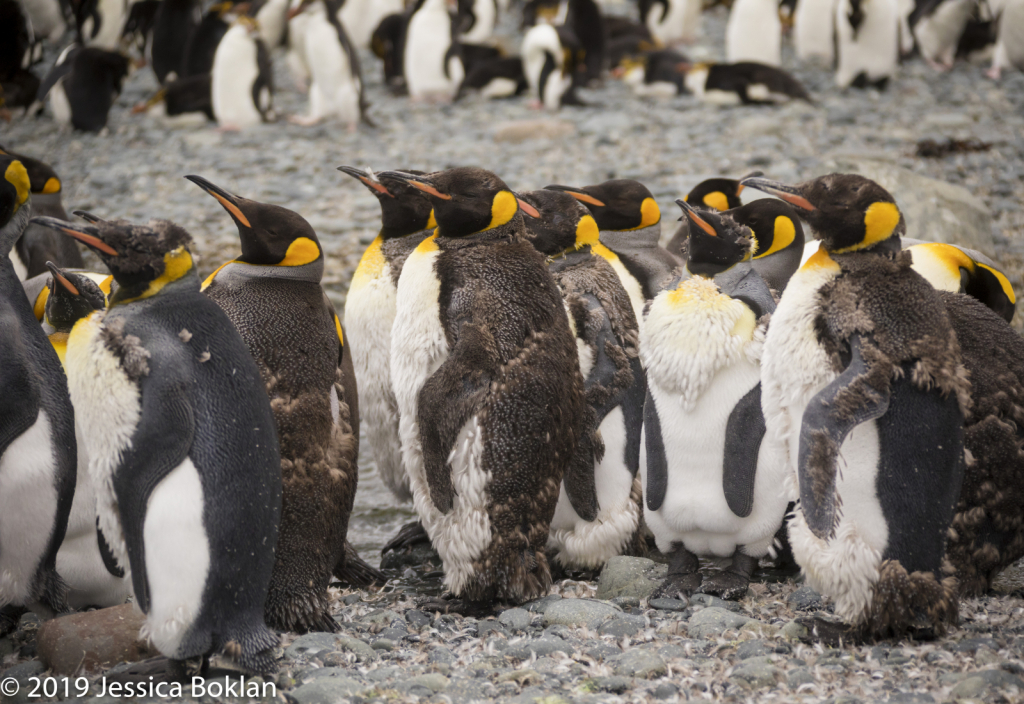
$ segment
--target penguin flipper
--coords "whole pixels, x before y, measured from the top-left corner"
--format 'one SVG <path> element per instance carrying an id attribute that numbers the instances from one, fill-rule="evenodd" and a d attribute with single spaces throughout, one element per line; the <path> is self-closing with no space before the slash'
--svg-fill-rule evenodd
<path id="1" fill-rule="evenodd" d="M 659 417 L 654 400 L 648 387 L 644 408 L 644 427 L 647 463 L 647 475 L 646 498 L 647 508 L 652 511 L 659 510 L 665 499 L 667 491 L 668 469 L 667 460 Z"/>
<path id="2" fill-rule="evenodd" d="M 193 411 L 188 399 L 185 379 L 192 378 L 186 369 L 180 374 L 166 367 L 176 366 L 171 359 L 166 364 L 158 375 L 148 375 L 142 379 L 142 405 L 139 424 L 127 449 L 123 451 L 121 461 L 114 476 L 114 484 L 131 571 L 136 601 L 143 612 L 148 613 L 150 604 L 145 565 L 145 546 L 143 540 L 143 530 L 149 498 L 160 482 L 186 459 L 193 443 L 195 425 Z"/>
<path id="3" fill-rule="evenodd" d="M 730 414 L 726 428 L 723 467 L 723 487 L 726 500 L 730 510 L 737 516 L 743 518 L 750 516 L 753 507 L 755 480 L 761 442 L 766 432 L 766 426 L 761 406 L 761 386 L 760 381 L 739 401 Z"/>
<path id="4" fill-rule="evenodd" d="M 7 450 L 9 445 L 35 424 L 40 406 L 40 391 L 33 382 L 30 370 L 23 364 L 18 363 L 18 359 L 26 359 L 29 353 L 24 344 L 23 336 L 18 333 L 20 324 L 16 315 L 10 310 L 4 311 L 0 310 L 0 329 L 13 331 L 4 335 L 5 351 L 5 362 L 0 365 L 0 387 L 5 391 L 0 396 L 0 458 Z"/>
<path id="5" fill-rule="evenodd" d="M 724 294 L 745 304 L 753 313 L 758 320 L 764 315 L 774 313 L 776 306 L 776 300 L 767 284 L 758 272 L 748 265 L 742 270 L 739 265 L 715 277 L 715 281 Z"/>
<path id="6" fill-rule="evenodd" d="M 437 509 L 445 514 L 451 511 L 456 493 L 449 458 L 464 427 L 481 406 L 490 386 L 492 375 L 489 371 L 497 368 L 500 363 L 497 357 L 496 343 L 487 326 L 464 322 L 459 331 L 459 338 L 448 358 L 425 383 L 418 396 L 417 411 L 424 466 L 431 499 Z"/>
<path id="7" fill-rule="evenodd" d="M 36 97 L 37 100 L 42 101 L 57 82 L 72 72 L 73 68 L 73 61 L 80 48 L 74 48 L 65 56 L 63 61 L 53 66 L 49 72 L 47 73 L 39 87 Z"/>
<path id="8" fill-rule="evenodd" d="M 122 579 L 125 575 L 124 569 L 119 566 L 108 541 L 102 531 L 99 524 L 99 519 L 97 516 L 96 527 L 97 539 L 100 553 L 103 563 L 109 574 Z"/>
<path id="9" fill-rule="evenodd" d="M 861 354 L 863 341 L 858 333 L 848 339 L 852 359 L 846 369 L 808 403 L 803 415 L 799 441 L 798 472 L 800 492 L 800 505 L 808 526 L 817 538 L 828 539 L 834 531 L 837 515 L 836 493 L 835 489 L 838 453 L 844 439 L 857 425 L 881 417 L 889 407 L 890 391 L 881 391 L 870 385 L 870 367 Z"/>

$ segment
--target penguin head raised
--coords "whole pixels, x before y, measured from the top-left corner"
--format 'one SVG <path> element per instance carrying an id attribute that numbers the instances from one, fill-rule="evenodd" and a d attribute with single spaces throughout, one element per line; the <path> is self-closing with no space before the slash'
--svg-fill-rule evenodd
<path id="1" fill-rule="evenodd" d="M 557 255 L 567 251 L 597 244 L 599 240 L 599 230 L 593 217 L 583 205 L 569 194 L 550 190 L 543 189 L 521 194 L 522 200 L 533 207 L 538 214 L 537 218 L 527 214 L 524 218 L 528 237 L 539 252 L 551 256 Z"/>
<path id="2" fill-rule="evenodd" d="M 87 276 L 76 272 L 64 271 L 51 262 L 46 262 L 52 277 L 48 283 L 49 292 L 45 305 L 45 320 L 58 332 L 69 332 L 78 320 L 89 315 L 96 310 L 102 310 L 106 304 L 106 296 L 97 284 Z"/>
<path id="3" fill-rule="evenodd" d="M 675 201 L 682 209 L 689 222 L 687 270 L 692 274 L 711 278 L 727 270 L 741 262 L 750 261 L 757 249 L 757 243 L 750 228 L 738 223 L 727 213 L 719 213 L 715 211 L 698 211 L 683 200 Z"/>
<path id="4" fill-rule="evenodd" d="M 168 285 L 189 277 L 197 290 L 199 285 L 190 248 L 193 239 L 184 228 L 165 220 L 152 220 L 144 226 L 124 220 L 105 221 L 84 211 L 75 211 L 76 215 L 88 221 L 89 225 L 80 225 L 49 217 L 36 217 L 32 222 L 61 232 L 85 244 L 101 258 L 113 275 L 119 287 L 109 298 L 110 306 L 128 303 L 157 295 Z"/>
<path id="5" fill-rule="evenodd" d="M 432 203 L 439 234 L 447 238 L 461 238 L 500 228 L 511 228 L 512 233 L 523 234 L 524 227 L 520 209 L 532 216 L 536 211 L 533 207 L 519 199 L 499 177 L 491 172 L 475 167 L 458 167 L 422 176 L 396 171 L 383 172 L 380 177 L 402 180 L 426 194 Z"/>
<path id="6" fill-rule="evenodd" d="M 724 178 L 714 178 L 704 180 L 695 186 L 682 200 L 697 208 L 708 208 L 720 211 L 730 210 L 739 207 L 742 203 L 739 197 L 744 187 L 739 180 Z"/>
<path id="7" fill-rule="evenodd" d="M 884 243 L 886 249 L 899 250 L 899 236 L 906 232 L 905 221 L 892 195 L 874 181 L 858 174 L 829 174 L 795 185 L 789 185 L 759 177 L 743 179 L 742 184 L 776 196 L 789 203 L 810 226 L 826 251 L 837 254 L 865 250 Z"/>
<path id="8" fill-rule="evenodd" d="M 405 236 L 437 227 L 433 212 L 433 205 L 426 194 L 406 181 L 384 174 L 376 174 L 370 169 L 363 170 L 352 166 L 339 166 L 338 170 L 343 172 L 362 182 L 377 198 L 381 206 L 382 222 L 381 235 L 383 239 Z M 402 172 L 417 176 L 427 176 L 425 172 L 410 170 Z"/>
<path id="9" fill-rule="evenodd" d="M 614 179 L 595 185 L 579 188 L 561 185 L 549 185 L 545 189 L 563 191 L 568 193 L 584 204 L 591 212 L 601 231 L 619 231 L 640 230 L 660 223 L 661 215 L 660 210 L 652 194 L 647 187 L 637 181 L 628 179 Z"/>
<path id="10" fill-rule="evenodd" d="M 237 196 L 199 176 L 189 175 L 185 177 L 200 187 L 219 202 L 234 220 L 239 233 L 242 253 L 236 261 L 259 266 L 303 266 L 323 261 L 323 253 L 314 230 L 305 219 L 293 211 L 277 205 L 267 204 Z"/>
<path id="11" fill-rule="evenodd" d="M 18 159 L 8 155 L 0 155 L 0 171 L 3 175 L 0 185 L 0 256 L 6 258 L 27 225 L 30 212 L 30 180 L 25 165 Z"/>
<path id="12" fill-rule="evenodd" d="M 59 193 L 62 187 L 60 179 L 51 166 L 39 160 L 10 152 L 4 146 L 0 144 L 0 156 L 5 155 L 13 157 L 19 160 L 27 171 L 30 183 L 30 190 L 33 195 L 45 195 Z"/>

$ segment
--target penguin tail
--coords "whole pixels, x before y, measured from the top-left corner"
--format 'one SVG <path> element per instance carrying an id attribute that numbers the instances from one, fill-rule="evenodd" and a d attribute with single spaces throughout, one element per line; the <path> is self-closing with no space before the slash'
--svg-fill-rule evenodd
<path id="1" fill-rule="evenodd" d="M 340 581 L 352 586 L 364 587 L 374 584 L 384 584 L 387 580 L 386 575 L 363 560 L 352 546 L 346 539 L 344 556 L 333 571 L 333 576 Z"/>
<path id="2" fill-rule="evenodd" d="M 37 584 L 34 602 L 31 606 L 32 610 L 44 617 L 51 617 L 55 615 L 70 613 L 71 609 L 67 600 L 69 589 L 67 585 L 54 568 L 49 568 L 41 575 Z"/>

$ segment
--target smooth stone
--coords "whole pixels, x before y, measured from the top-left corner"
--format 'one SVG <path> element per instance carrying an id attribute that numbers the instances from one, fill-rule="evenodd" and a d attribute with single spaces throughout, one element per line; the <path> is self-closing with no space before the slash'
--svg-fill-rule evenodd
<path id="1" fill-rule="evenodd" d="M 795 620 L 788 621 L 780 630 L 778 634 L 787 640 L 801 640 L 809 635 L 809 631 L 806 627 Z"/>
<path id="2" fill-rule="evenodd" d="M 621 615 L 621 611 L 610 604 L 599 601 L 587 599 L 562 599 L 551 604 L 544 610 L 543 615 L 545 625 L 562 625 L 578 627 L 586 626 L 595 627 L 610 617 Z"/>
<path id="3" fill-rule="evenodd" d="M 568 655 L 575 651 L 572 645 L 561 639 L 550 637 L 543 637 L 538 639 L 524 640 L 509 645 L 504 651 L 505 655 L 523 660 L 528 659 L 534 654 L 538 657 L 550 655 L 556 652 L 562 652 Z"/>
<path id="4" fill-rule="evenodd" d="M 597 690 L 617 694 L 621 694 L 633 688 L 633 681 L 630 677 L 614 676 L 609 677 L 598 677 L 593 680 L 593 685 Z"/>
<path id="5" fill-rule="evenodd" d="M 976 672 L 971 674 L 956 684 L 949 695 L 953 699 L 970 699 L 982 697 L 989 689 L 1004 689 L 1015 686 L 1019 691 L 1024 691 L 1024 680 L 1011 673 L 1001 669 L 990 669 Z"/>
<path id="6" fill-rule="evenodd" d="M 988 638 L 973 638 L 971 639 L 965 639 L 955 642 L 947 643 L 943 646 L 945 650 L 956 653 L 975 653 L 982 648 L 990 648 L 994 650 L 998 650 L 998 646 L 994 639 Z"/>
<path id="7" fill-rule="evenodd" d="M 302 657 L 310 657 L 322 653 L 337 650 L 337 639 L 342 637 L 332 633 L 309 633 L 296 638 L 285 650 L 285 656 L 290 659 L 294 659 Z"/>
<path id="8" fill-rule="evenodd" d="M 610 599 L 610 602 L 615 605 L 624 610 L 630 608 L 636 608 L 640 606 L 640 599 L 630 596 L 620 596 Z"/>
<path id="9" fill-rule="evenodd" d="M 798 667 L 788 671 L 786 676 L 788 685 L 790 689 L 795 690 L 800 686 L 806 684 L 814 684 L 816 680 L 812 667 Z"/>
<path id="10" fill-rule="evenodd" d="M 498 618 L 499 623 L 514 631 L 519 631 L 524 630 L 530 626 L 532 622 L 532 614 L 527 610 L 520 608 L 512 608 L 501 613 Z"/>
<path id="11" fill-rule="evenodd" d="M 518 607 L 533 613 L 543 613 L 549 605 L 562 599 L 561 595 L 554 594 L 556 595 L 548 595 L 532 601 L 524 603 Z"/>
<path id="12" fill-rule="evenodd" d="M 634 648 L 623 653 L 612 660 L 613 670 L 615 675 L 631 677 L 650 678 L 658 677 L 667 673 L 667 666 L 664 660 L 657 654 L 653 652 Z"/>
<path id="13" fill-rule="evenodd" d="M 606 661 L 622 654 L 622 650 L 614 645 L 602 643 L 590 648 L 585 651 L 588 656 L 599 661 Z"/>
<path id="14" fill-rule="evenodd" d="M 427 614 L 418 610 L 410 610 L 405 613 L 405 619 L 409 624 L 418 629 L 428 625 L 432 622 L 432 618 Z"/>
<path id="15" fill-rule="evenodd" d="M 597 599 L 605 600 L 620 596 L 630 596 L 639 599 L 649 598 L 661 583 L 667 573 L 667 565 L 657 563 L 646 558 L 616 556 L 606 562 L 598 581 Z"/>
<path id="16" fill-rule="evenodd" d="M 887 704 L 932 704 L 936 701 L 931 694 L 925 693 L 911 693 L 902 692 L 891 695 L 887 701 Z"/>
<path id="17" fill-rule="evenodd" d="M 434 693 L 441 692 L 447 689 L 450 682 L 449 678 L 437 673 L 429 673 L 404 680 L 396 684 L 394 688 L 399 691 L 406 691 L 418 687 L 423 687 Z"/>
<path id="18" fill-rule="evenodd" d="M 804 611 L 809 610 L 815 610 L 821 607 L 822 602 L 822 598 L 820 594 L 810 587 L 805 585 L 801 587 L 788 596 L 786 600 L 790 607 L 796 610 Z"/>
<path id="19" fill-rule="evenodd" d="M 68 615 L 46 621 L 40 625 L 36 640 L 37 653 L 45 666 L 56 674 L 72 675 L 83 669 L 90 671 L 124 662 L 137 662 L 160 654 L 138 636 L 146 616 L 138 612 L 131 603 L 119 606 Z"/>
<path id="20" fill-rule="evenodd" d="M 370 645 L 374 650 L 391 651 L 395 649 L 395 642 L 386 638 L 379 638 Z"/>
<path id="21" fill-rule="evenodd" d="M 737 649 L 736 654 L 739 659 L 744 660 L 753 657 L 760 657 L 775 654 L 789 654 L 792 649 L 787 645 L 783 643 L 774 643 L 770 641 L 762 640 L 751 640 L 741 643 Z"/>
<path id="22" fill-rule="evenodd" d="M 401 619 L 401 615 L 389 609 L 377 609 L 357 619 L 362 623 L 386 626 L 390 626 L 393 620 L 397 619 Z"/>
<path id="23" fill-rule="evenodd" d="M 742 608 L 737 602 L 724 600 L 712 595 L 704 594 L 695 594 L 691 596 L 689 601 L 691 606 L 699 606 L 720 608 L 739 613 L 742 612 Z"/>
<path id="24" fill-rule="evenodd" d="M 3 672 L 3 678 L 12 678 L 20 682 L 27 680 L 28 678 L 38 676 L 45 672 L 47 668 L 43 663 L 38 660 L 32 660 L 14 665 Z"/>
<path id="25" fill-rule="evenodd" d="M 746 617 L 721 608 L 709 607 L 696 612 L 690 618 L 687 625 L 687 632 L 691 637 L 702 638 L 721 635 L 724 631 L 732 629 L 737 630 L 747 623 L 752 620 Z"/>
<path id="26" fill-rule="evenodd" d="M 599 635 L 607 635 L 614 636 L 616 639 L 628 636 L 633 636 L 641 630 L 644 625 L 622 618 L 616 618 L 602 624 L 598 629 Z"/>
<path id="27" fill-rule="evenodd" d="M 781 678 L 782 672 L 779 668 L 773 665 L 767 657 L 753 657 L 743 661 L 733 669 L 729 679 L 745 686 L 756 689 L 772 686 Z"/>
<path id="28" fill-rule="evenodd" d="M 477 632 L 479 638 L 484 638 L 487 634 L 494 633 L 499 633 L 507 635 L 507 630 L 502 624 L 497 621 L 483 621 L 478 623 Z"/>
<path id="29" fill-rule="evenodd" d="M 366 689 L 365 685 L 353 679 L 346 677 L 321 677 L 299 686 L 288 693 L 289 698 L 297 704 L 339 704 L 346 699 Z"/>
<path id="30" fill-rule="evenodd" d="M 338 636 L 336 640 L 337 645 L 341 650 L 355 654 L 358 662 L 371 662 L 378 659 L 378 655 L 372 646 L 358 639 L 342 636 Z"/>
<path id="31" fill-rule="evenodd" d="M 653 691 L 653 696 L 657 699 L 661 700 L 674 698 L 678 694 L 679 690 L 677 686 L 669 682 L 665 682 L 658 685 Z"/>
<path id="32" fill-rule="evenodd" d="M 428 662 L 432 664 L 439 664 L 450 665 L 455 662 L 455 657 L 450 650 L 442 646 L 436 646 L 430 650 L 428 656 Z"/>
<path id="33" fill-rule="evenodd" d="M 650 608 L 663 611 L 677 612 L 684 611 L 688 606 L 688 602 L 682 600 L 671 598 L 657 598 L 649 600 L 648 604 Z"/>

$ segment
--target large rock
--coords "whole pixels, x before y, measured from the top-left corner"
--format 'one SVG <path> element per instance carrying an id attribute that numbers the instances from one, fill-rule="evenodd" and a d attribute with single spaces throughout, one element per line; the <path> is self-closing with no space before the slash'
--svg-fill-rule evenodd
<path id="1" fill-rule="evenodd" d="M 631 649 L 612 660 L 615 675 L 628 677 L 653 678 L 661 676 L 667 673 L 667 666 L 664 660 L 656 653 L 647 650 Z"/>
<path id="2" fill-rule="evenodd" d="M 688 636 L 699 638 L 721 635 L 726 630 L 738 630 L 751 620 L 746 617 L 721 608 L 709 607 L 696 612 L 690 618 L 687 625 Z"/>
<path id="3" fill-rule="evenodd" d="M 884 161 L 852 157 L 839 157 L 833 161 L 836 171 L 861 174 L 877 182 L 893 195 L 906 221 L 908 237 L 937 242 L 963 245 L 980 251 L 990 256 L 995 256 L 995 248 L 991 230 L 992 214 L 982 201 L 963 187 L 923 176 Z"/>
<path id="4" fill-rule="evenodd" d="M 351 700 L 348 698 L 368 688 L 356 680 L 348 677 L 338 676 L 340 677 L 320 677 L 289 692 L 289 697 L 298 704 L 340 704 Z"/>
<path id="5" fill-rule="evenodd" d="M 145 616 L 137 611 L 131 603 L 114 607 L 64 616 L 44 622 L 39 629 L 37 637 L 38 655 L 48 669 L 52 669 L 55 674 L 72 675 L 80 671 L 90 671 L 124 662 L 137 662 L 160 654 L 139 637 L 139 632 L 145 621 Z"/>
<path id="6" fill-rule="evenodd" d="M 631 596 L 640 599 L 648 598 L 661 583 L 667 573 L 667 565 L 655 563 L 654 561 L 644 558 L 617 556 L 607 561 L 600 575 L 597 594 L 597 599 L 610 599 L 620 596 Z"/>
<path id="7" fill-rule="evenodd" d="M 773 665 L 767 657 L 753 657 L 742 662 L 734 668 L 729 678 L 732 682 L 751 689 L 758 689 L 775 685 L 782 676 L 782 671 Z"/>
<path id="8" fill-rule="evenodd" d="M 543 616 L 545 625 L 561 625 L 579 627 L 585 626 L 596 627 L 610 618 L 621 615 L 621 611 L 613 605 L 598 601 L 587 599 L 565 599 L 551 603 L 544 611 Z"/>

